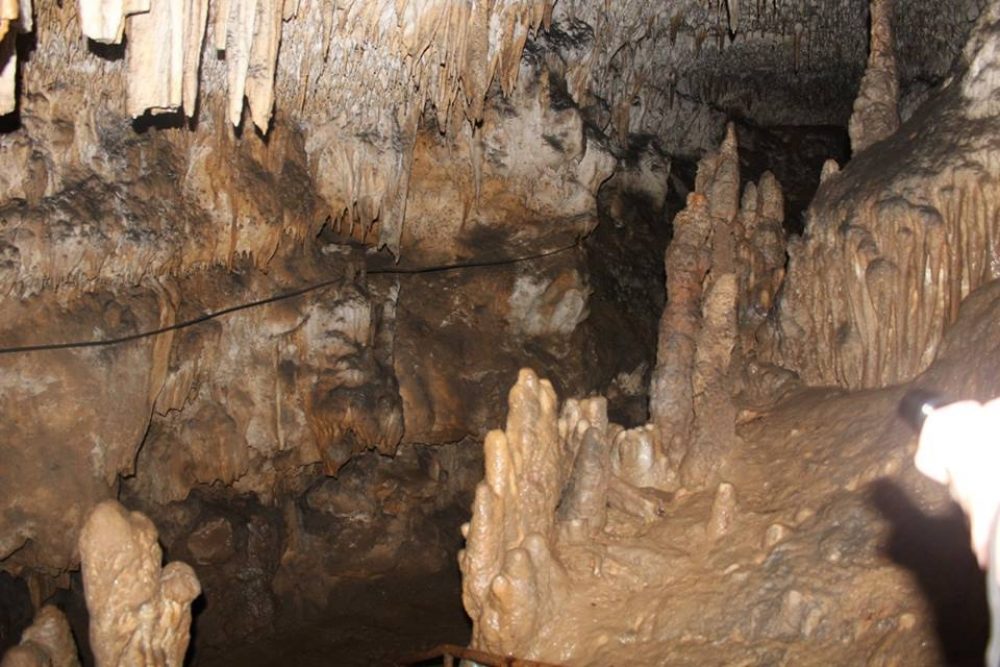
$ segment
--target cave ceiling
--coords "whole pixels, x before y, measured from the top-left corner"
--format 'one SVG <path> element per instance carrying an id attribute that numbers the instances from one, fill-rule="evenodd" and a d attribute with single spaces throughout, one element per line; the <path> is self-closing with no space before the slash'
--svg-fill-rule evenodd
<path id="1" fill-rule="evenodd" d="M 512 95 L 526 69 L 545 69 L 551 94 L 579 108 L 587 123 L 619 150 L 634 136 L 655 136 L 667 152 L 696 154 L 718 143 L 727 115 L 769 125 L 845 124 L 864 67 L 868 40 L 868 3 L 864 0 L 677 0 L 668 2 L 569 0 L 511 0 L 480 2 L 429 0 L 103 0 L 58 3 L 6 0 L 0 9 L 4 67 L 0 81 L 0 110 L 8 112 L 7 127 L 30 126 L 35 115 L 81 127 L 83 114 L 100 114 L 106 127 L 110 118 L 134 118 L 139 131 L 151 124 L 222 135 L 228 123 L 237 134 L 268 133 L 283 122 L 300 130 L 310 165 L 325 172 L 315 189 L 339 218 L 368 231 L 379 220 L 370 240 L 399 253 L 414 144 L 420 129 L 434 128 L 450 138 L 480 127 L 490 99 Z M 903 112 L 946 75 L 981 7 L 983 0 L 955 0 L 946 11 L 926 0 L 901 0 L 894 5 Z"/>

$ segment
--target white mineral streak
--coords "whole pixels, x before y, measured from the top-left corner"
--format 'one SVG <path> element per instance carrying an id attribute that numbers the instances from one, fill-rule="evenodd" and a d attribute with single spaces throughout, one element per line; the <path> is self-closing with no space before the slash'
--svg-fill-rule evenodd
<path id="1" fill-rule="evenodd" d="M 132 14 L 128 17 L 128 35 L 127 62 L 128 78 L 127 111 L 133 117 L 138 117 L 148 110 L 154 113 L 171 112 L 183 108 L 187 116 L 193 116 L 197 97 L 200 56 L 207 18 L 207 0 L 151 0 L 148 12 Z"/>
<path id="2" fill-rule="evenodd" d="M 82 33 L 88 38 L 101 43 L 121 43 L 124 31 L 126 16 L 138 13 L 150 12 L 150 0 L 79 0 L 78 7 Z"/>
<path id="3" fill-rule="evenodd" d="M 263 132 L 267 131 L 274 104 L 274 85 L 276 64 L 281 35 L 282 17 L 282 0 L 258 0 L 256 22 L 250 54 L 245 90 L 253 122 Z"/>
<path id="4" fill-rule="evenodd" d="M 7 114 L 15 110 L 16 106 L 16 82 L 17 60 L 15 42 L 17 32 L 30 32 L 33 28 L 33 10 L 31 0 L 0 0 L 0 116 Z M 10 31 L 11 26 L 16 27 L 17 31 Z"/>

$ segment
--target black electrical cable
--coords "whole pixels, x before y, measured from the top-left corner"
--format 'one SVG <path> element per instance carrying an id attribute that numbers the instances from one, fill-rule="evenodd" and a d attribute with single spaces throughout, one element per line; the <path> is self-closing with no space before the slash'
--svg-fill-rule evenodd
<path id="1" fill-rule="evenodd" d="M 118 337 L 84 341 L 76 341 L 36 344 L 6 347 L 0 347 L 0 355 L 54 350 L 112 346 L 187 328 L 236 312 L 290 299 L 340 283 L 342 279 L 338 278 L 311 284 L 305 287 L 272 295 L 263 299 L 243 303 L 202 314 L 193 318 L 159 328 Z M 530 256 L 490 261 L 473 262 L 429 267 L 401 268 L 388 268 L 365 270 L 364 275 L 395 275 L 433 273 L 469 268 L 481 268 L 521 263 L 549 257 L 578 247 L 579 243 Z"/>

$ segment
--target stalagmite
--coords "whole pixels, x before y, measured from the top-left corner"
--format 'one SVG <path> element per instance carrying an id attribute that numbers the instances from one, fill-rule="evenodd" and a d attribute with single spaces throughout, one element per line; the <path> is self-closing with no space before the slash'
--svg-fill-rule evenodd
<path id="1" fill-rule="evenodd" d="M 99 667 L 127 667 L 135 665 L 178 667 L 182 666 L 190 635 L 191 603 L 202 591 L 192 568 L 185 563 L 173 562 L 162 567 L 162 553 L 157 541 L 157 531 L 151 521 L 142 514 L 128 511 L 115 501 L 104 501 L 92 510 L 80 534 L 79 545 L 85 594 L 90 617 L 90 645 Z"/>
<path id="2" fill-rule="evenodd" d="M 650 388 L 650 408 L 652 420 L 656 426 L 665 451 L 675 466 L 679 464 L 685 453 L 694 417 L 692 404 L 693 394 L 691 382 L 701 317 L 702 284 L 710 266 L 711 256 L 710 246 L 711 220 L 708 211 L 708 203 L 703 194 L 694 193 L 688 196 L 688 206 L 674 218 L 674 236 L 666 254 L 668 300 L 661 319 L 656 366 Z"/>
<path id="3" fill-rule="evenodd" d="M 579 406 L 569 400 L 563 410 L 562 424 L 575 423 L 573 431 L 563 437 L 571 442 L 570 448 L 576 452 L 574 466 L 559 506 L 559 519 L 569 521 L 578 521 L 585 524 L 593 531 L 603 528 L 606 518 L 609 479 L 611 471 L 610 454 L 611 439 L 608 435 L 607 406 L 606 398 L 585 399 Z"/>
<path id="4" fill-rule="evenodd" d="M 771 172 L 764 172 L 758 184 L 749 183 L 744 190 L 739 218 L 737 248 L 737 272 L 739 280 L 738 293 L 739 297 L 738 312 L 740 337 L 743 350 L 748 352 L 755 347 L 758 331 L 776 303 L 776 298 L 783 283 L 787 258 L 786 233 L 783 227 L 784 211 L 784 201 L 780 185 Z"/>
<path id="5" fill-rule="evenodd" d="M 899 128 L 899 87 L 892 27 L 893 0 L 871 0 L 871 27 L 870 50 L 868 63 L 849 124 L 849 131 L 852 150 L 855 154 L 894 133 Z"/>
<path id="6" fill-rule="evenodd" d="M 80 663 L 77 656 L 77 650 L 68 621 L 62 611 L 51 605 L 45 605 L 36 615 L 31 625 L 22 634 L 20 643 L 5 653 L 0 661 L 0 667 L 79 667 Z"/>
<path id="7" fill-rule="evenodd" d="M 707 482 L 739 441 L 735 433 L 736 411 L 731 395 L 730 366 L 733 350 L 737 341 L 737 286 L 734 273 L 724 273 L 713 280 L 704 297 L 701 324 L 694 364 L 692 381 L 694 393 L 693 411 L 696 416 L 690 443 L 680 469 L 685 486 L 696 489 Z"/>
<path id="8" fill-rule="evenodd" d="M 505 431 L 490 431 L 484 444 L 486 477 L 477 487 L 472 519 L 466 530 L 467 545 L 458 557 L 463 574 L 463 602 L 474 623 L 472 646 L 489 651 L 531 656 L 533 641 L 544 623 L 558 613 L 561 601 L 568 594 L 566 574 L 552 553 L 555 535 L 555 515 L 567 474 L 567 465 L 560 432 L 577 425 L 561 424 L 557 418 L 557 398 L 549 382 L 538 378 L 532 371 L 524 370 L 510 393 L 510 410 Z"/>
<path id="9" fill-rule="evenodd" d="M 660 324 L 657 358 L 650 389 L 650 411 L 664 451 L 674 467 L 680 468 L 684 484 L 697 487 L 705 483 L 736 441 L 729 366 L 737 334 L 737 242 L 740 176 L 735 131 L 731 125 L 719 151 L 704 158 L 699 164 L 694 193 L 688 196 L 688 207 L 674 219 L 674 236 L 666 254 L 667 302 Z"/>

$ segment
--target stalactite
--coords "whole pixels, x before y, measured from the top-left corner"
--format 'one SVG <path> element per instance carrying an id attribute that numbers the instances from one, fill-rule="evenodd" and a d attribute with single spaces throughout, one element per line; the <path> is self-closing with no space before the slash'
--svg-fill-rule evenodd
<path id="1" fill-rule="evenodd" d="M 17 55 L 15 46 L 16 32 L 8 30 L 0 40 L 0 115 L 13 112 L 17 107 L 16 90 Z"/>
<path id="2" fill-rule="evenodd" d="M 13 112 L 17 108 L 16 92 L 17 56 L 15 40 L 18 33 L 29 32 L 33 30 L 33 7 L 32 0 L 0 0 L 0 116 Z"/>

